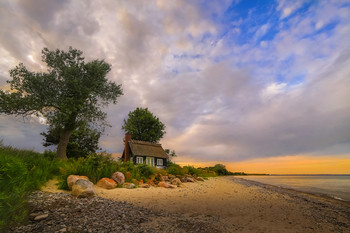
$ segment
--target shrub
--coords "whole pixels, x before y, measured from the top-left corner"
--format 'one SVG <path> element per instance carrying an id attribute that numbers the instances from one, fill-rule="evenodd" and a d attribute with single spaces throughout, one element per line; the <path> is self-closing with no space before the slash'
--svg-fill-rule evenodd
<path id="1" fill-rule="evenodd" d="M 150 166 L 145 164 L 141 164 L 137 165 L 137 168 L 140 175 L 140 178 L 138 179 L 145 178 L 147 179 L 150 178 L 150 176 L 155 174 L 156 172 L 156 168 Z"/>
<path id="2" fill-rule="evenodd" d="M 68 190 L 67 179 L 68 175 L 79 175 L 86 176 L 94 183 L 95 183 L 102 178 L 106 177 L 110 177 L 113 173 L 113 172 L 118 171 L 121 165 L 117 162 L 112 160 L 111 157 L 107 156 L 99 155 L 95 154 L 91 154 L 86 157 L 81 157 L 78 159 L 69 159 L 66 165 L 61 168 L 62 173 L 60 177 L 59 188 Z"/>
<path id="3" fill-rule="evenodd" d="M 167 171 L 168 173 L 174 175 L 184 175 L 184 172 L 180 165 L 173 163 L 172 163 L 168 166 Z"/>

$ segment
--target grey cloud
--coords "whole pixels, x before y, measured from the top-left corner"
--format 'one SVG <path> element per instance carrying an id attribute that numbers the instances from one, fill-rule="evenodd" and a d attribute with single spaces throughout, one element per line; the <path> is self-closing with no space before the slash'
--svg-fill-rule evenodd
<path id="1" fill-rule="evenodd" d="M 341 39 L 348 37 L 349 32 L 344 13 L 332 36 L 299 40 L 300 33 L 305 33 L 300 20 L 286 19 L 293 30 L 287 32 L 281 26 L 281 32 L 263 48 L 252 47 L 248 44 L 241 46 L 231 44 L 227 37 L 218 38 L 221 27 L 210 20 L 211 15 L 223 13 L 231 1 L 224 1 L 220 4 L 207 3 L 205 11 L 194 2 L 182 1 L 159 1 L 155 2 L 113 1 L 98 2 L 94 1 L 42 2 L 43 6 L 48 10 L 44 13 L 34 7 L 41 2 L 34 2 L 29 6 L 23 1 L 17 3 L 1 2 L 0 25 L 4 33 L 0 37 L 0 47 L 8 61 L 0 60 L 0 86 L 7 77 L 6 71 L 21 60 L 31 68 L 39 66 L 28 61 L 28 54 L 39 60 L 42 47 L 67 49 L 70 45 L 82 50 L 87 59 L 103 59 L 112 64 L 112 70 L 107 78 L 123 85 L 125 95 L 119 98 L 117 105 L 112 105 L 105 109 L 112 128 L 108 129 L 100 144 L 109 152 L 120 152 L 123 146 L 121 126 L 128 113 L 138 107 L 147 107 L 166 124 L 167 135 L 162 141 L 164 147 L 174 149 L 180 154 L 204 160 L 236 161 L 256 157 L 302 154 L 349 153 L 350 107 L 346 100 L 350 98 L 349 71 L 349 42 Z M 14 123 L 13 119 L 1 116 L 0 138 L 15 146 L 35 147 L 42 151 L 40 133 L 46 126 Z M 269 85 L 277 82 L 275 78 L 279 72 L 286 77 L 286 85 L 266 98 L 262 95 Z M 287 83 L 300 73 L 305 75 L 304 83 L 298 85 Z M 296 59 L 286 66 L 282 61 L 291 54 L 296 54 Z M 279 11 L 286 7 L 281 3 Z"/>

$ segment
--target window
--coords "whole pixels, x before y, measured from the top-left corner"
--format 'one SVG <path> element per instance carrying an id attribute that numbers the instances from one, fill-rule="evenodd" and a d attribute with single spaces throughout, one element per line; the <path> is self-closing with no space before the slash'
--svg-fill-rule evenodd
<path id="1" fill-rule="evenodd" d="M 157 159 L 157 165 L 159 166 L 163 166 L 163 159 Z"/>
<path id="2" fill-rule="evenodd" d="M 151 157 L 147 157 L 146 160 L 146 164 L 153 166 L 155 166 L 155 159 Z"/>
<path id="3" fill-rule="evenodd" d="M 136 157 L 136 163 L 138 164 L 142 164 L 143 162 L 143 157 Z"/>

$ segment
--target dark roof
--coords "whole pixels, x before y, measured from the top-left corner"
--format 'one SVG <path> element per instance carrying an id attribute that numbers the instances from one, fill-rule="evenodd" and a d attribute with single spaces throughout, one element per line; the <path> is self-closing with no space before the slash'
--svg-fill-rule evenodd
<path id="1" fill-rule="evenodd" d="M 133 155 L 145 156 L 150 156 L 162 158 L 168 158 L 168 156 L 167 154 L 162 147 L 161 144 L 147 142 L 134 140 L 130 140 L 129 143 L 130 148 Z"/>

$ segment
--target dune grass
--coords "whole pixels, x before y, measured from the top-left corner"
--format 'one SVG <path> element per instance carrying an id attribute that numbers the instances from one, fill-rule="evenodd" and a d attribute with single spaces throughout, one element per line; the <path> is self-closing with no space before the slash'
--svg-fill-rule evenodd
<path id="1" fill-rule="evenodd" d="M 0 232 L 5 231 L 12 225 L 25 221 L 27 217 L 27 204 L 26 197 L 31 192 L 40 188 L 48 180 L 59 173 L 60 162 L 55 159 L 50 159 L 39 153 L 31 151 L 15 149 L 11 147 L 0 145 Z"/>

